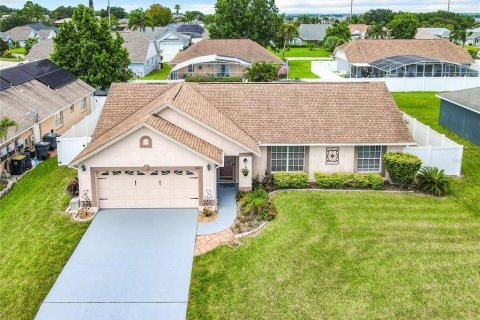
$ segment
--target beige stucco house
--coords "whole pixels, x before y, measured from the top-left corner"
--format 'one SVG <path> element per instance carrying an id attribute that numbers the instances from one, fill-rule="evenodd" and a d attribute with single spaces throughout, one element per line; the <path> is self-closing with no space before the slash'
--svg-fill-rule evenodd
<path id="1" fill-rule="evenodd" d="M 306 171 L 312 181 L 314 172 L 378 172 L 384 174 L 383 157 L 384 152 L 401 152 L 405 146 L 415 144 L 393 99 L 383 83 L 185 83 L 169 84 L 147 83 L 113 84 L 107 98 L 91 143 L 69 164 L 78 168 L 80 191 L 88 193 L 94 208 L 198 207 L 203 205 L 210 195 L 216 200 L 217 183 L 237 183 L 240 190 L 251 190 L 252 178 L 280 171 Z M 246 177 L 242 173 L 243 168 L 249 169 Z"/>
<path id="2" fill-rule="evenodd" d="M 255 62 L 270 62 L 275 64 L 282 65 L 283 61 L 279 58 L 255 42 L 249 39 L 205 39 L 194 44 L 179 54 L 169 62 L 172 68 L 168 78 L 175 80 L 178 79 L 183 79 L 188 76 L 197 75 L 204 75 L 221 77 L 242 76 L 245 68 Z"/>
<path id="3" fill-rule="evenodd" d="M 51 132 L 61 134 L 65 132 L 91 112 L 91 98 L 95 89 L 68 73 L 48 60 L 40 60 L 35 62 L 28 63 L 7 69 L 2 69 L 0 73 L 0 118 L 6 117 L 15 121 L 17 125 L 8 129 L 6 138 L 0 141 L 0 172 L 4 171 L 7 160 L 14 155 L 28 149 L 32 150 L 36 142 L 40 142 L 44 134 Z M 47 77 L 42 74 L 43 70 L 52 70 L 55 69 Z"/>

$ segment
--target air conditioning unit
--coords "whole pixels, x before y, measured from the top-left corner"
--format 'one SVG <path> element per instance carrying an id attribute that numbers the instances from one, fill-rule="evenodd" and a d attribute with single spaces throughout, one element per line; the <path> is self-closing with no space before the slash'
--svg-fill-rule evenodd
<path id="1" fill-rule="evenodd" d="M 7 147 L 5 147 L 0 149 L 0 162 L 2 162 L 6 160 L 8 156 Z"/>
<path id="2" fill-rule="evenodd" d="M 9 144 L 7 147 L 8 155 L 11 156 L 14 154 L 15 154 L 15 144 L 13 143 Z"/>
<path id="3" fill-rule="evenodd" d="M 23 148 L 24 144 L 24 140 L 19 138 L 20 139 L 16 139 L 15 143 L 17 148 L 20 147 L 21 147 Z"/>

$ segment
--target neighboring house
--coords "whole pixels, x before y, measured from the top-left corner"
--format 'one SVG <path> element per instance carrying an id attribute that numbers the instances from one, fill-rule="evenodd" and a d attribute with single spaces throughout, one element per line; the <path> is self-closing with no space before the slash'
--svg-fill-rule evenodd
<path id="1" fill-rule="evenodd" d="M 390 39 L 386 40 L 353 40 L 336 48 L 334 52 L 334 58 L 337 63 L 337 71 L 347 73 L 350 77 L 359 78 L 373 77 L 377 78 L 386 77 L 479 77 L 479 71 L 471 67 L 475 62 L 465 49 L 447 40 L 411 40 Z"/>
<path id="2" fill-rule="evenodd" d="M 283 61 L 252 40 L 246 39 L 206 39 L 192 45 L 169 62 L 172 67 L 169 77 L 171 79 L 182 79 L 189 75 L 235 76 L 242 76 L 245 68 L 255 62 L 265 61 L 281 65 Z"/>
<path id="3" fill-rule="evenodd" d="M 124 39 L 124 43 L 122 46 L 126 48 L 129 54 L 129 57 L 131 61 L 129 68 L 133 72 L 135 77 L 144 77 L 154 70 L 159 68 L 160 60 L 160 55 L 158 50 L 154 41 L 149 39 L 146 35 L 140 32 L 120 32 L 120 34 Z"/>
<path id="4" fill-rule="evenodd" d="M 190 37 L 192 43 L 196 43 L 202 40 L 205 34 L 206 34 L 206 30 L 203 25 L 201 25 L 197 23 L 189 23 L 187 24 L 183 24 L 177 27 L 175 30 L 180 33 Z"/>
<path id="5" fill-rule="evenodd" d="M 91 96 L 94 89 L 71 74 L 57 66 L 48 60 L 41 60 L 36 62 L 26 63 L 12 68 L 2 69 L 0 76 L 0 99 L 1 103 L 0 118 L 7 117 L 18 123 L 16 127 L 9 128 L 6 139 L 0 142 L 0 173 L 4 168 L 6 160 L 18 152 L 33 148 L 34 143 L 41 141 L 43 135 L 52 131 L 61 134 L 65 132 L 90 113 Z"/>
<path id="6" fill-rule="evenodd" d="M 369 27 L 369 25 L 365 24 L 350 24 L 349 27 L 352 39 L 364 39 L 365 37 L 365 35 Z"/>
<path id="7" fill-rule="evenodd" d="M 424 28 L 418 28 L 417 30 L 417 34 L 420 30 L 422 33 L 424 32 L 428 33 L 436 38 L 441 39 L 449 39 L 451 32 L 449 29 L 445 28 L 434 28 L 426 27 Z"/>
<path id="8" fill-rule="evenodd" d="M 65 18 L 57 20 L 53 23 L 55 23 L 55 25 L 60 25 L 64 23 L 72 21 L 72 19 L 70 18 Z"/>
<path id="9" fill-rule="evenodd" d="M 310 43 L 315 43 L 321 41 L 325 38 L 326 34 L 326 30 L 330 27 L 330 24 L 301 24 L 298 31 L 298 37 L 295 37 L 289 40 L 289 45 L 306 45 Z"/>
<path id="10" fill-rule="evenodd" d="M 451 131 L 468 140 L 480 146 L 480 87 L 448 92 L 438 94 L 437 97 L 441 98 L 440 109 L 439 124 Z"/>
<path id="11" fill-rule="evenodd" d="M 471 29 L 467 30 L 467 40 L 465 44 L 468 45 L 480 47 L 480 28 L 474 28 L 476 29 Z"/>
<path id="12" fill-rule="evenodd" d="M 441 39 L 441 38 L 429 32 L 423 30 L 417 29 L 416 36 L 415 34 L 415 39 L 420 40 L 430 40 Z"/>
<path id="13" fill-rule="evenodd" d="M 156 45 L 160 52 L 162 58 L 162 62 L 168 62 L 172 59 L 182 50 L 183 50 L 189 46 L 191 41 L 191 37 L 175 31 L 171 30 L 159 35 L 155 38 Z"/>
<path id="14" fill-rule="evenodd" d="M 13 41 L 17 41 L 21 47 L 25 47 L 26 41 L 27 39 L 32 38 L 39 38 L 37 32 L 33 29 L 27 26 L 17 26 L 5 32 L 8 37 Z"/>
<path id="15" fill-rule="evenodd" d="M 12 46 L 14 41 L 4 32 L 0 32 L 0 39 L 6 42 L 7 42 L 8 46 L 10 47 Z"/>
<path id="16" fill-rule="evenodd" d="M 39 39 L 50 39 L 54 37 L 58 31 L 58 28 L 54 27 L 46 26 L 45 24 L 41 23 L 34 23 L 30 24 L 25 25 L 32 29 L 36 32 Z"/>
<path id="17" fill-rule="evenodd" d="M 32 61 L 36 60 L 49 59 L 54 50 L 53 43 L 53 39 L 46 39 L 34 44 L 29 52 L 25 57 L 26 60 L 30 60 Z"/>
<path id="18" fill-rule="evenodd" d="M 95 130 L 92 141 L 69 165 L 78 168 L 80 192 L 88 192 L 94 208 L 163 208 L 204 206 L 206 200 L 217 199 L 217 183 L 237 184 L 240 191 L 252 190 L 252 179 L 276 172 L 307 172 L 310 181 L 314 181 L 314 172 L 373 172 L 385 174 L 383 156 L 385 152 L 402 152 L 404 147 L 415 143 L 392 97 L 383 83 L 199 83 L 183 82 L 174 84 L 144 83 L 118 83 L 112 85 Z M 246 177 L 241 170 L 245 168 L 249 169 Z"/>

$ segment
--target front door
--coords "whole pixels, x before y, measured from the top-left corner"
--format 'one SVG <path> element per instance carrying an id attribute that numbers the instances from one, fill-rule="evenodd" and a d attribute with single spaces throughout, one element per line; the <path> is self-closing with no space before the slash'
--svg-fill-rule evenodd
<path id="1" fill-rule="evenodd" d="M 236 157 L 232 156 L 225 156 L 224 162 L 224 166 L 219 168 L 219 180 L 222 182 L 233 182 L 236 180 L 235 179 Z"/>

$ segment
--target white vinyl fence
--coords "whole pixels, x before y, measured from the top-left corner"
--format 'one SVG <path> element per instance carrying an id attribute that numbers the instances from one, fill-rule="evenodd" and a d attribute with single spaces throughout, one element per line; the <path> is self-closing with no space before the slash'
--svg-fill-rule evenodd
<path id="1" fill-rule="evenodd" d="M 404 152 L 416 155 L 422 160 L 424 166 L 434 166 L 444 170 L 446 175 L 460 175 L 463 153 L 463 145 L 458 144 L 420 122 L 416 119 L 404 113 L 404 118 L 410 131 L 418 146 L 409 146 L 404 148 Z"/>
<path id="2" fill-rule="evenodd" d="M 106 97 L 100 96 L 93 96 L 91 102 L 92 110 L 90 114 L 84 117 L 81 121 L 74 125 L 66 132 L 61 136 L 57 138 L 57 149 L 58 165 L 68 165 L 91 141 L 91 137 L 94 131 L 103 107 Z"/>
<path id="3" fill-rule="evenodd" d="M 412 77 L 390 78 L 344 78 L 337 75 L 337 61 L 312 61 L 311 66 L 311 71 L 322 79 L 310 79 L 309 82 L 317 81 L 318 82 L 336 80 L 347 82 L 385 82 L 390 92 L 403 92 L 426 91 L 432 91 L 436 92 L 447 91 L 451 91 L 479 87 L 480 85 L 480 77 Z"/>

